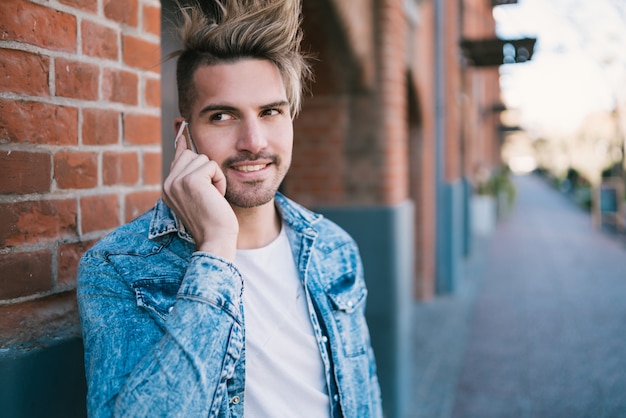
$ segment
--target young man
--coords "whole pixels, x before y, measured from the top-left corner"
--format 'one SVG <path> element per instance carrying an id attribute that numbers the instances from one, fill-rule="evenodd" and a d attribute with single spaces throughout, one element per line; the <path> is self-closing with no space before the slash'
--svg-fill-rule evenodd
<path id="1" fill-rule="evenodd" d="M 152 210 L 115 231 L 95 245 L 80 261 L 78 294 L 85 348 L 89 415 L 93 417 L 136 417 L 159 416 L 204 417 L 382 417 L 379 385 L 364 312 L 366 292 L 361 262 L 355 242 L 332 222 L 299 206 L 276 191 L 290 166 L 293 141 L 293 118 L 299 109 L 303 82 L 309 70 L 300 51 L 300 5 L 298 0 L 242 0 L 217 3 L 215 16 L 208 18 L 196 7 L 183 9 L 183 48 L 176 63 L 181 117 L 174 122 L 177 130 L 187 122 L 190 130 L 177 138 L 174 160 L 163 186 L 163 198 Z"/>

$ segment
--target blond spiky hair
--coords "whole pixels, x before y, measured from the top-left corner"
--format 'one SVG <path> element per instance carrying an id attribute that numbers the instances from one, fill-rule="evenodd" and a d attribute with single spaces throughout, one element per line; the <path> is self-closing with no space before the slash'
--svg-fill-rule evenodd
<path id="1" fill-rule="evenodd" d="M 198 3 L 180 7 L 183 20 L 180 30 L 183 48 L 172 55 L 178 55 L 177 66 L 177 82 L 179 97 L 179 110 L 182 117 L 189 118 L 191 106 L 197 97 L 193 82 L 193 75 L 198 66 L 232 62 L 245 58 L 254 58 L 267 59 L 276 65 L 283 79 L 292 116 L 296 116 L 301 107 L 302 96 L 305 84 L 311 78 L 311 71 L 305 56 L 301 51 L 300 44 L 302 39 L 301 22 L 301 7 L 300 0 L 215 0 L 209 5 L 204 4 L 204 8 Z"/>

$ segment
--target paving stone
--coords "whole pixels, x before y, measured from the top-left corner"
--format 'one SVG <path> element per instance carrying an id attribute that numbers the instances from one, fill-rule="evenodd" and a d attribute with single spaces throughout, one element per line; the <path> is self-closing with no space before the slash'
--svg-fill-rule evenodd
<path id="1" fill-rule="evenodd" d="M 626 249 L 624 235 L 593 229 L 589 214 L 576 207 L 567 197 L 554 190 L 538 177 L 524 176 L 515 179 L 518 190 L 518 199 L 513 213 L 499 224 L 493 236 L 473 245 L 475 250 L 466 263 L 460 291 L 454 295 L 415 305 L 414 316 L 415 381 L 413 403 L 409 417 L 443 418 L 562 417 L 621 417 L 626 416 Z"/>

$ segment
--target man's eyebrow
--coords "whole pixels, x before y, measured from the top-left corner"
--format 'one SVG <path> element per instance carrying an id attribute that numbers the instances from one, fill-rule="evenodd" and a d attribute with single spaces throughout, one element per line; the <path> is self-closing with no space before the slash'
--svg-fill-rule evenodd
<path id="1" fill-rule="evenodd" d="M 280 100 L 282 101 L 278 101 L 264 105 L 259 108 L 264 109 L 268 109 L 272 108 L 289 106 L 289 105 L 288 101 L 284 100 Z"/>
<path id="2" fill-rule="evenodd" d="M 216 104 L 210 104 L 206 106 L 200 110 L 200 116 L 210 112 L 219 111 L 234 112 L 239 111 L 237 107 L 231 105 L 215 103 Z M 265 110 L 273 108 L 282 107 L 289 107 L 289 102 L 285 100 L 279 100 L 274 102 L 263 105 L 259 107 L 261 110 Z"/>
<path id="3" fill-rule="evenodd" d="M 237 110 L 237 108 L 233 106 L 222 104 L 209 104 L 201 109 L 199 113 L 202 115 L 210 112 L 217 111 L 230 111 L 232 112 Z"/>

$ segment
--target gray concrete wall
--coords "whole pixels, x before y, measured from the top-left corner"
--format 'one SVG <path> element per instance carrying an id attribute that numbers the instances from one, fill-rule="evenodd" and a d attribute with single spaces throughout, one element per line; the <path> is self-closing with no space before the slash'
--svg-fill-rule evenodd
<path id="1" fill-rule="evenodd" d="M 361 207 L 317 208 L 318 211 L 337 223 L 349 232 L 358 243 L 363 261 L 369 295 L 366 313 L 376 357 L 385 413 L 388 418 L 405 417 L 410 400 L 411 376 L 412 369 L 410 351 L 411 336 L 410 327 L 412 296 L 412 284 L 414 276 L 414 206 L 410 200 L 393 207 Z"/>
<path id="2" fill-rule="evenodd" d="M 58 418 L 79 418 L 86 417 L 86 386 L 83 362 L 83 347 L 81 338 L 75 338 L 43 347 L 26 348 L 18 350 L 12 350 L 10 354 L 0 354 L 0 415 L 4 418 L 31 418 L 35 417 Z"/>
<path id="3" fill-rule="evenodd" d="M 467 231 L 465 225 L 467 205 L 465 187 L 462 180 L 451 183 L 447 182 L 441 184 L 442 201 L 438 211 L 438 216 L 442 220 L 437 238 L 438 251 L 437 258 L 437 277 L 436 290 L 438 294 L 450 294 L 456 290 L 462 271 L 462 264 L 464 257 L 464 250 Z"/>

